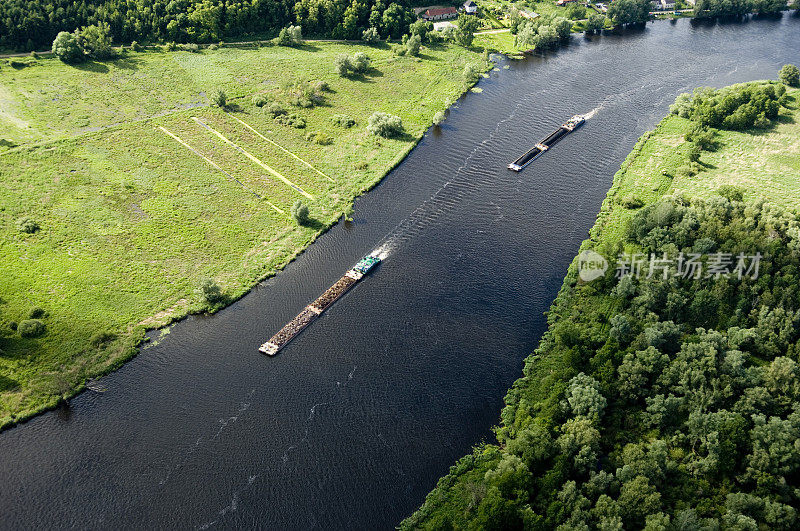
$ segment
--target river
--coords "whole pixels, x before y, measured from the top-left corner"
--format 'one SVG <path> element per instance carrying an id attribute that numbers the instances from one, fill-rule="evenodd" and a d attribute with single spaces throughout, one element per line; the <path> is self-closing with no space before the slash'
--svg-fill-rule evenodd
<path id="1" fill-rule="evenodd" d="M 661 119 L 678 93 L 703 85 L 715 86 L 773 77 L 785 62 L 800 63 L 800 18 L 786 14 L 780 19 L 714 24 L 656 22 L 622 35 L 574 36 L 571 45 L 546 56 L 504 63 L 452 109 L 441 130 L 431 130 L 409 156 L 377 187 L 356 202 L 354 221 L 336 225 L 285 270 L 218 315 L 188 318 L 118 371 L 102 379 L 106 393 L 86 392 L 73 399 L 69 408 L 43 414 L 0 435 L 0 528 L 176 528 L 389 529 L 416 509 L 441 475 L 476 443 L 490 439 L 506 390 L 520 374 L 524 357 L 533 350 L 545 326 L 544 314 L 557 292 L 569 263 L 592 224 L 613 176 L 638 137 Z M 391 233 L 386 261 L 273 359 L 259 354 L 256 348 L 365 254 L 386 240 Z M 505 166 L 573 114 L 595 111 L 585 125 L 519 174 Z"/>

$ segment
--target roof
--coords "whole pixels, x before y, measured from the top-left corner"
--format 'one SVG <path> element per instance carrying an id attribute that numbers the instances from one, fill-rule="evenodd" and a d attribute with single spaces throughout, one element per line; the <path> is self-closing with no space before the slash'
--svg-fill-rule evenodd
<path id="1" fill-rule="evenodd" d="M 425 15 L 431 17 L 444 15 L 451 14 L 457 14 L 456 8 L 452 7 L 446 7 L 444 8 L 436 8 L 428 9 L 425 13 Z"/>
<path id="2" fill-rule="evenodd" d="M 465 7 L 477 7 L 477 4 L 472 0 L 468 0 L 462 5 Z"/>

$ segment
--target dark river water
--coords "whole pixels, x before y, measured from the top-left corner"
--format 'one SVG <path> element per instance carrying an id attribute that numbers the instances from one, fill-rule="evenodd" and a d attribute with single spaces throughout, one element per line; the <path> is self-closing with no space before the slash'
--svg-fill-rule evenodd
<path id="1" fill-rule="evenodd" d="M 102 379 L 106 393 L 86 392 L 71 401 L 70 409 L 50 412 L 0 435 L 0 528 L 169 528 L 389 529 L 416 509 L 447 468 L 484 438 L 498 419 L 505 391 L 521 373 L 523 358 L 534 349 L 545 325 L 543 315 L 556 294 L 567 267 L 592 224 L 614 174 L 638 137 L 658 122 L 678 93 L 703 85 L 717 86 L 770 77 L 786 62 L 800 63 L 800 18 L 784 15 L 782 19 L 706 25 L 661 22 L 621 35 L 574 39 L 572 45 L 548 56 L 503 65 L 453 109 L 441 130 L 429 132 L 412 154 L 375 189 L 356 202 L 354 222 L 337 225 L 288 268 L 215 317 L 192 317 L 116 372 Z M 337 303 L 274 359 L 258 354 L 257 347 L 411 215 L 389 240 L 390 254 L 379 269 Z M 587 123 L 518 175 L 505 166 L 573 114 L 597 111 Z"/>

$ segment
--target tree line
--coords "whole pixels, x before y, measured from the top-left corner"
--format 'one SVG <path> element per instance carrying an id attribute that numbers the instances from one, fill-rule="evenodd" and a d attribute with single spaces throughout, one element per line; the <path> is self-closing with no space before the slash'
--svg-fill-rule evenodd
<path id="1" fill-rule="evenodd" d="M 414 21 L 414 14 L 405 4 L 381 0 L 4 0 L 0 5 L 0 47 L 28 51 L 49 47 L 60 31 L 72 32 L 82 27 L 108 25 L 110 35 L 115 43 L 145 42 L 212 43 L 223 39 L 250 36 L 275 35 L 283 28 L 291 24 L 300 25 L 306 35 L 358 40 L 368 28 L 376 28 L 380 36 L 398 38 L 408 31 L 408 25 Z"/>

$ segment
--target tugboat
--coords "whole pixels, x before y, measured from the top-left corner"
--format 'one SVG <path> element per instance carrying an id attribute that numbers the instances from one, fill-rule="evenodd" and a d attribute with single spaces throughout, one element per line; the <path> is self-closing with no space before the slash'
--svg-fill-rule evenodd
<path id="1" fill-rule="evenodd" d="M 292 320 L 266 342 L 260 346 L 259 351 L 272 357 L 287 344 L 345 293 L 381 262 L 379 256 L 367 255 L 354 265 L 349 271 L 312 303 L 307 306 Z"/>
<path id="2" fill-rule="evenodd" d="M 565 136 L 585 123 L 585 117 L 582 115 L 574 115 L 556 130 L 516 160 L 508 165 L 509 169 L 519 172 L 550 148 Z"/>

